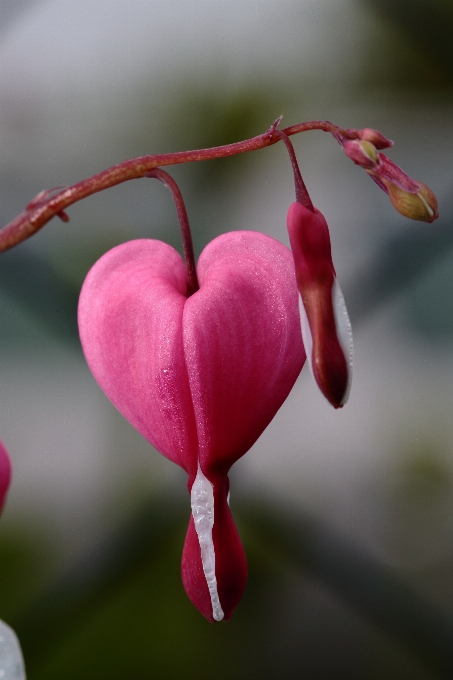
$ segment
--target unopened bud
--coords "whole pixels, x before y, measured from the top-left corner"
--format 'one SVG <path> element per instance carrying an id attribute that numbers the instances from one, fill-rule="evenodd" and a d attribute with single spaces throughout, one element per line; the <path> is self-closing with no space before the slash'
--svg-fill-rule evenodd
<path id="1" fill-rule="evenodd" d="M 431 223 L 439 217 L 436 195 L 424 184 L 411 178 L 398 166 L 383 154 L 379 152 L 377 165 L 372 168 L 365 168 L 367 172 L 378 185 L 388 194 L 391 201 L 396 210 L 408 218 Z"/>
<path id="2" fill-rule="evenodd" d="M 407 217 L 416 220 L 424 221 L 430 223 L 434 221 L 438 218 L 438 204 L 435 194 L 426 185 L 419 183 L 419 191 L 416 193 L 411 193 L 403 190 L 388 180 L 383 180 L 387 190 L 391 202 L 398 212 Z"/>
<path id="3" fill-rule="evenodd" d="M 356 164 L 366 169 L 374 169 L 379 161 L 378 153 L 374 145 L 370 141 L 351 140 L 343 143 L 343 149 L 350 159 Z"/>
<path id="4" fill-rule="evenodd" d="M 366 128 L 360 131 L 360 140 L 373 144 L 375 148 L 379 150 L 393 146 L 393 141 L 386 138 L 383 134 L 376 130 L 370 128 Z"/>

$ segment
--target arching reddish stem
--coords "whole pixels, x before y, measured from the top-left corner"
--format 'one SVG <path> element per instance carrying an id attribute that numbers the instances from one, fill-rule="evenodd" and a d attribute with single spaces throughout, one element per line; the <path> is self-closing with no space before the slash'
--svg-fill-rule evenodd
<path id="1" fill-rule="evenodd" d="M 291 161 L 294 175 L 295 187 L 296 201 L 307 208 L 312 212 L 314 212 L 314 207 L 302 177 L 293 146 L 288 136 L 282 131 L 276 130 L 275 134 L 279 135 L 286 147 Z"/>

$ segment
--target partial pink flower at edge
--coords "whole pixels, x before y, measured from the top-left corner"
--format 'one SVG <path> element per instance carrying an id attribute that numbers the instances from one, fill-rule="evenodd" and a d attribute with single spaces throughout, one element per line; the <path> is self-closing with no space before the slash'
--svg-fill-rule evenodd
<path id="1" fill-rule="evenodd" d="M 12 468 L 10 459 L 7 451 L 3 443 L 0 440 L 0 511 L 2 510 L 5 502 L 8 489 L 10 484 L 12 472 Z"/>

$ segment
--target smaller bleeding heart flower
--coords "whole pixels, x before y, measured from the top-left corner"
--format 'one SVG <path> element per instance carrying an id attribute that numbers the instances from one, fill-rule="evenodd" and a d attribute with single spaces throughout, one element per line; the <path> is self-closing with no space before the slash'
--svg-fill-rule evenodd
<path id="1" fill-rule="evenodd" d="M 311 372 L 321 392 L 336 409 L 342 407 L 348 399 L 352 377 L 353 354 L 352 331 L 343 296 L 339 287 L 332 259 L 331 245 L 328 225 L 322 213 L 313 206 L 307 190 L 303 181 L 292 144 L 287 135 L 280 131 L 276 131 L 285 143 L 292 163 L 295 183 L 296 201 L 290 206 L 287 217 L 287 225 L 294 261 L 297 285 L 300 293 L 300 314 L 303 340 Z"/>
<path id="2" fill-rule="evenodd" d="M 287 219 L 288 231 L 295 264 L 296 278 L 301 297 L 300 313 L 303 339 L 308 361 L 312 374 L 322 393 L 335 408 L 341 408 L 348 399 L 352 378 L 353 350 L 351 326 L 342 294 L 337 279 L 332 259 L 330 237 L 327 222 L 318 209 L 313 211 L 295 201 L 289 208 Z"/>

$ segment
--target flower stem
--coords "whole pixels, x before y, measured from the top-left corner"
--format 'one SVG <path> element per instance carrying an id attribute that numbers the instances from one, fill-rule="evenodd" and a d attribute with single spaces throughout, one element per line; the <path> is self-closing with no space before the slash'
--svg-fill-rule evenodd
<path id="1" fill-rule="evenodd" d="M 292 164 L 294 176 L 295 185 L 296 201 L 314 213 L 314 207 L 302 177 L 298 163 L 293 145 L 288 136 L 282 131 L 276 130 L 276 134 L 278 134 L 286 146 Z"/>
<path id="2" fill-rule="evenodd" d="M 122 162 L 60 191 L 55 195 L 49 197 L 47 192 L 39 194 L 24 211 L 11 222 L 0 230 L 0 252 L 9 249 L 33 235 L 55 216 L 60 216 L 65 222 L 67 218 L 65 208 L 86 197 L 126 181 L 144 177 L 158 167 L 228 157 L 268 147 L 278 142 L 281 138 L 275 124 L 263 134 L 244 141 L 206 149 L 142 156 Z M 321 130 L 331 133 L 336 139 L 339 135 L 351 139 L 358 139 L 358 130 L 346 130 L 326 121 L 311 121 L 288 127 L 282 131 L 288 136 L 311 130 Z"/>
<path id="3" fill-rule="evenodd" d="M 189 221 L 183 198 L 179 188 L 175 180 L 165 171 L 157 168 L 146 174 L 146 177 L 157 179 L 170 189 L 176 207 L 181 233 L 183 245 L 186 274 L 187 291 L 185 296 L 189 297 L 199 289 L 194 254 L 193 245 Z"/>

